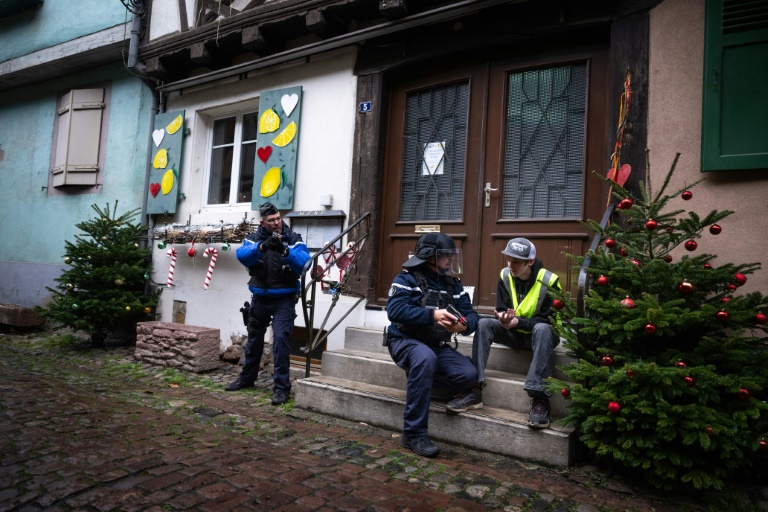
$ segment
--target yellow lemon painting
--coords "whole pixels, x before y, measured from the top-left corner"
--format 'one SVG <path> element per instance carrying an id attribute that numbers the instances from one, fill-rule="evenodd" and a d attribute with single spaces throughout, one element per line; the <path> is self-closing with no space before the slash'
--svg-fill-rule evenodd
<path id="1" fill-rule="evenodd" d="M 269 197 L 275 194 L 279 188 L 281 181 L 281 169 L 278 167 L 271 167 L 265 174 L 262 180 L 260 194 L 263 197 Z"/>
<path id="2" fill-rule="evenodd" d="M 175 174 L 173 169 L 170 169 L 164 173 L 161 182 L 161 190 L 164 195 L 170 193 L 173 187 L 175 179 Z"/>
<path id="3" fill-rule="evenodd" d="M 272 109 L 268 109 L 262 113 L 259 123 L 259 133 L 272 133 L 276 131 L 279 127 L 280 123 L 280 119 L 278 115 Z"/>
<path id="4" fill-rule="evenodd" d="M 181 127 L 183 123 L 183 119 L 182 115 L 178 115 L 172 122 L 167 125 L 165 129 L 168 134 L 175 134 Z"/>
<path id="5" fill-rule="evenodd" d="M 160 149 L 155 156 L 153 162 L 153 167 L 157 169 L 164 169 L 167 165 L 168 162 L 167 151 L 166 149 Z"/>
<path id="6" fill-rule="evenodd" d="M 292 141 L 296 135 L 297 131 L 297 126 L 295 121 L 293 121 L 289 124 L 288 124 L 284 130 L 278 134 L 272 142 L 275 146 L 284 147 Z"/>

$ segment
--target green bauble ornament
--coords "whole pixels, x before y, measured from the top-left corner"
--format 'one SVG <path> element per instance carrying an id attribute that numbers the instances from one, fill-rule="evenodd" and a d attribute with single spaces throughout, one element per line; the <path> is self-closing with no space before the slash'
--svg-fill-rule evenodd
<path id="1" fill-rule="evenodd" d="M 149 274 L 147 273 L 146 272 L 143 276 L 144 280 L 148 280 L 149 278 Z"/>
<path id="2" fill-rule="evenodd" d="M 72 260 L 71 258 L 67 256 L 64 260 L 64 263 L 68 265 L 71 264 Z"/>
<path id="3" fill-rule="evenodd" d="M 131 307 L 130 306 L 126 306 L 125 309 L 126 312 L 130 312 L 131 311 Z"/>
<path id="4" fill-rule="evenodd" d="M 134 243 L 134 248 L 139 248 L 139 244 L 138 243 Z"/>
<path id="5" fill-rule="evenodd" d="M 117 286 L 122 286 L 124 283 L 123 279 L 119 278 L 117 278 L 116 280 L 115 278 L 114 284 Z"/>
<path id="6" fill-rule="evenodd" d="M 222 251 L 226 252 L 229 251 L 230 251 L 231 247 L 229 243 L 227 241 L 222 247 Z"/>
<path id="7" fill-rule="evenodd" d="M 73 303 L 72 306 L 73 309 L 78 309 L 79 307 L 77 303 Z"/>
<path id="8" fill-rule="evenodd" d="M 73 290 L 74 286 L 70 283 L 66 283 L 65 288 L 70 291 Z"/>
<path id="9" fill-rule="evenodd" d="M 166 248 L 166 243 L 163 241 L 162 241 L 157 244 L 158 249 L 160 249 L 161 250 Z"/>

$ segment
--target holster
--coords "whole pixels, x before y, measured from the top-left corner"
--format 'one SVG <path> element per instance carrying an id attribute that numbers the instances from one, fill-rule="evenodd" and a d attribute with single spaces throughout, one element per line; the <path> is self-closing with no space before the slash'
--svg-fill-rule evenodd
<path id="1" fill-rule="evenodd" d="M 242 313 L 243 322 L 245 326 L 248 326 L 249 320 L 249 310 L 250 306 L 249 302 L 244 302 L 244 306 L 238 310 Z"/>
<path id="2" fill-rule="evenodd" d="M 390 338 L 388 330 L 388 327 L 384 327 L 383 334 L 383 339 L 382 346 L 387 347 L 389 346 L 390 342 Z"/>

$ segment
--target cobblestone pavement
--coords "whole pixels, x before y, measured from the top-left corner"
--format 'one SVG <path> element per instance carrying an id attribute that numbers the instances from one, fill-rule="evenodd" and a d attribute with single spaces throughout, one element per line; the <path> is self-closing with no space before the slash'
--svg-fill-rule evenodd
<path id="1" fill-rule="evenodd" d="M 638 510 L 671 511 L 700 510 L 692 500 L 666 500 L 613 478 L 594 467 L 552 468 L 440 443 L 444 451 L 438 459 L 423 459 L 400 447 L 398 433 L 291 408 L 294 401 L 278 408 L 269 405 L 268 378 L 255 388 L 227 394 L 222 387 L 238 374 L 234 366 L 197 376 L 135 362 L 132 346 L 95 350 L 54 343 L 44 335 L 0 335 L 0 510 L 157 511 L 186 510 L 450 511 L 475 510 L 590 512 Z"/>

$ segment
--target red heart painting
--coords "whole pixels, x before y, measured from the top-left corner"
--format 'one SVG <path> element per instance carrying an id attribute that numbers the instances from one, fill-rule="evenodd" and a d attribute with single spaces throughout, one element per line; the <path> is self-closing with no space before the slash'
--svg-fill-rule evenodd
<path id="1" fill-rule="evenodd" d="M 260 160 L 265 163 L 270 156 L 272 152 L 272 148 L 271 146 L 267 146 L 267 147 L 257 149 L 257 154 Z"/>
<path id="2" fill-rule="evenodd" d="M 613 168 L 609 169 L 607 176 L 610 179 L 615 181 L 619 186 L 623 186 L 625 182 L 626 182 L 631 171 L 631 166 L 628 164 L 624 164 L 619 168 L 618 173 L 615 173 Z"/>
<path id="3" fill-rule="evenodd" d="M 150 191 L 153 197 L 156 197 L 159 192 L 161 188 L 161 187 L 160 183 L 151 183 L 150 186 Z"/>

